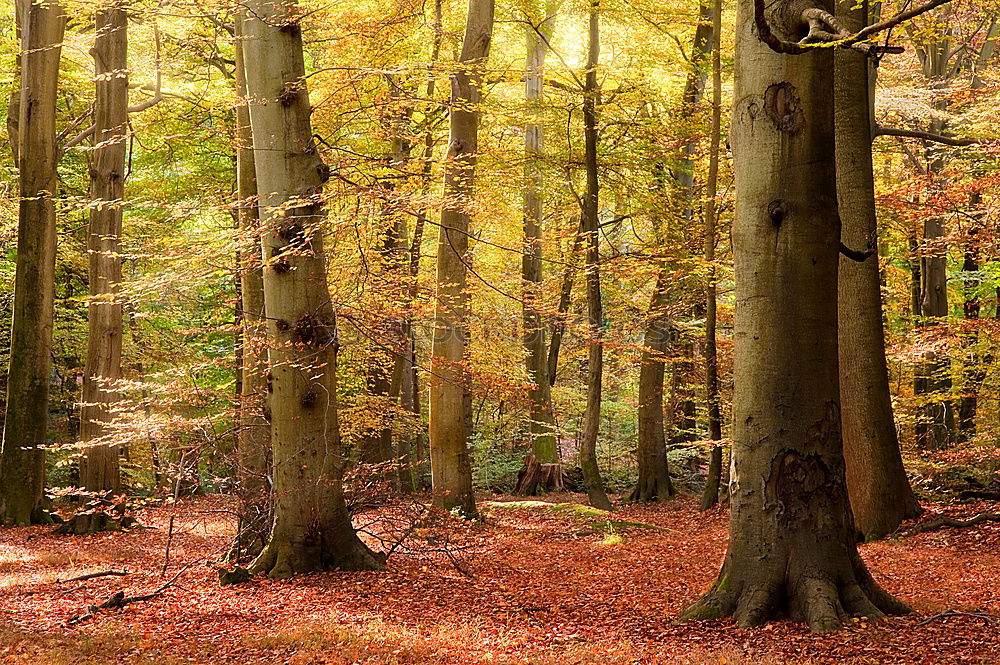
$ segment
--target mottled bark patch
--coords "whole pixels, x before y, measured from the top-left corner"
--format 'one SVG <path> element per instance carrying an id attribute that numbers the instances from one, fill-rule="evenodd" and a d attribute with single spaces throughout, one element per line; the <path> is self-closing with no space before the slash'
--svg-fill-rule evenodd
<path id="1" fill-rule="evenodd" d="M 779 131 L 793 135 L 800 131 L 804 124 L 804 113 L 795 87 L 788 82 L 781 82 L 768 86 L 764 96 L 764 104 L 765 112 Z"/>

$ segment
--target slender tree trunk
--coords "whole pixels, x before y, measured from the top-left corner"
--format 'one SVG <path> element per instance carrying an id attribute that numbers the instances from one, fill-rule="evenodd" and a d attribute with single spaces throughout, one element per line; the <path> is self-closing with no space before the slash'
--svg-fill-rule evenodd
<path id="1" fill-rule="evenodd" d="M 263 246 L 264 303 L 269 339 L 269 381 L 273 459 L 274 523 L 269 541 L 249 570 L 279 577 L 326 568 L 369 569 L 381 567 L 385 557 L 373 553 L 356 535 L 345 502 L 342 484 L 345 462 L 337 414 L 337 338 L 335 316 L 327 287 L 323 235 L 322 187 L 328 173 L 313 144 L 298 9 L 294 1 L 278 5 L 264 0 L 247 0 L 243 44 Z"/>
<path id="2" fill-rule="evenodd" d="M 558 367 L 558 360 L 561 342 L 566 330 L 566 317 L 571 304 L 573 287 L 577 270 L 575 259 L 582 249 L 584 237 L 581 225 L 575 235 L 566 258 L 566 265 L 561 283 L 556 316 L 551 326 L 551 340 L 549 344 L 547 359 L 547 374 L 550 386 L 555 386 Z"/>
<path id="3" fill-rule="evenodd" d="M 581 228 L 586 240 L 586 284 L 589 321 L 587 399 L 580 453 L 581 466 L 590 504 L 597 508 L 608 510 L 612 507 L 605 491 L 597 460 L 596 447 L 600 427 L 602 394 L 603 362 L 603 337 L 604 327 L 599 260 L 599 203 L 597 106 L 599 93 L 597 70 L 600 46 L 600 13 L 599 0 L 591 0 L 589 14 L 587 69 L 583 94 L 583 111 L 585 135 L 585 164 L 587 185 L 581 219 Z"/>
<path id="4" fill-rule="evenodd" d="M 979 339 L 978 323 L 982 306 L 977 294 L 981 282 L 973 276 L 980 270 L 979 251 L 979 213 L 973 213 L 976 220 L 966 234 L 966 240 L 962 270 L 969 275 L 963 282 L 964 290 L 963 314 L 966 321 L 970 323 L 970 329 L 963 334 L 962 347 L 965 352 L 962 363 L 963 385 L 958 411 L 958 432 L 965 441 L 974 438 L 976 431 L 976 418 L 978 407 L 978 394 L 986 377 L 986 368 L 976 349 Z M 977 191 L 971 198 L 971 204 L 978 206 L 981 200 L 980 195 Z"/>
<path id="5" fill-rule="evenodd" d="M 101 438 L 111 435 L 106 425 L 113 419 L 112 406 L 119 398 L 115 383 L 120 379 L 123 328 L 122 309 L 118 294 L 121 277 L 121 243 L 128 122 L 127 23 L 126 8 L 117 1 L 101 6 L 97 11 L 95 44 L 92 52 L 95 64 L 94 145 L 90 167 L 90 224 L 88 241 L 90 300 L 88 307 L 88 343 L 82 397 L 80 440 L 85 446 L 80 466 L 80 486 L 89 491 L 120 490 L 119 445 L 102 442 Z"/>
<path id="6" fill-rule="evenodd" d="M 528 391 L 530 411 L 530 426 L 533 454 L 542 463 L 558 462 L 558 453 L 552 407 L 546 350 L 546 331 L 540 308 L 542 296 L 542 238 L 541 223 L 543 215 L 542 192 L 543 178 L 539 163 L 543 153 L 543 127 L 538 116 L 542 102 L 542 72 L 548 47 L 542 37 L 552 34 L 555 15 L 548 12 L 539 25 L 526 27 L 526 102 L 529 119 L 525 131 L 525 146 L 524 229 L 524 251 L 522 259 L 524 344 L 526 369 L 531 386 Z"/>
<path id="7" fill-rule="evenodd" d="M 17 251 L 8 386 L 0 468 L 0 523 L 6 526 L 39 523 L 49 520 L 44 508 L 45 454 L 42 447 L 47 441 L 47 435 L 53 320 L 56 241 L 55 197 L 57 188 L 55 124 L 59 66 L 66 16 L 61 4 L 54 2 L 35 3 L 23 8 L 19 137 L 19 178 L 20 196 Z"/>
<path id="8" fill-rule="evenodd" d="M 721 144 L 721 15 L 722 11 L 721 0 L 713 0 L 713 33 L 718 36 L 714 41 L 712 53 L 713 93 L 708 183 L 706 194 L 704 256 L 707 267 L 705 329 L 706 338 L 704 353 L 709 434 L 711 440 L 718 441 L 722 439 L 717 344 L 717 271 L 715 263 L 715 252 L 717 241 L 718 208 L 717 203 L 718 178 Z M 722 447 L 716 444 L 711 451 L 705 489 L 702 496 L 701 509 L 706 510 L 717 504 L 722 472 Z"/>
<path id="9" fill-rule="evenodd" d="M 482 80 L 481 67 L 488 58 L 493 28 L 494 0 L 469 0 L 465 34 L 458 67 L 451 79 L 450 134 L 444 181 L 444 199 L 437 257 L 437 297 L 431 367 L 429 424 L 432 482 L 436 506 L 447 510 L 456 509 L 467 518 L 477 517 L 472 483 L 471 462 L 468 449 L 469 374 L 466 363 L 468 295 L 465 290 L 469 257 L 468 236 L 478 145 L 479 105 Z"/>
<path id="10" fill-rule="evenodd" d="M 837 345 L 837 284 L 840 226 L 837 214 L 833 105 L 833 51 L 826 48 L 795 57 L 773 52 L 759 40 L 755 27 L 753 0 L 739 0 L 732 139 L 736 180 L 736 215 L 732 234 L 736 275 L 735 346 L 730 536 L 727 556 L 714 587 L 682 617 L 704 619 L 732 615 L 741 627 L 761 624 L 786 609 L 793 620 L 804 621 L 816 632 L 839 629 L 848 615 L 878 616 L 907 609 L 876 585 L 859 556 L 846 486 L 840 422 Z M 802 31 L 801 5 L 786 1 L 770 5 L 766 15 L 773 30 L 787 40 Z"/>
<path id="11" fill-rule="evenodd" d="M 878 251 L 861 263 L 842 256 L 839 263 L 839 346 L 841 413 L 848 490 L 857 528 L 864 540 L 878 539 L 896 530 L 902 520 L 918 516 L 921 509 L 910 488 L 903 465 L 893 417 L 885 350 Z M 840 49 L 835 54 L 835 104 L 837 187 L 842 243 L 851 248 L 861 250 L 870 244 L 877 248 L 877 231 L 871 142 L 872 138 L 870 86 L 866 83 L 872 75 L 867 56 L 854 50 Z M 858 6 L 854 0 L 838 0 L 838 19 L 852 33 L 868 25 L 868 3 Z"/>
<path id="12" fill-rule="evenodd" d="M 239 425 L 237 462 L 242 532 L 238 536 L 238 554 L 256 556 L 264 547 L 273 522 L 269 473 L 271 462 L 271 433 L 269 419 L 267 374 L 268 360 L 263 274 L 261 258 L 260 225 L 252 131 L 246 83 L 246 68 L 242 46 L 244 38 L 244 12 L 241 8 L 235 15 L 235 81 L 238 101 L 236 106 L 237 208 L 240 253 L 239 273 L 241 306 L 242 359 L 240 370 L 242 378 L 239 402 Z"/>

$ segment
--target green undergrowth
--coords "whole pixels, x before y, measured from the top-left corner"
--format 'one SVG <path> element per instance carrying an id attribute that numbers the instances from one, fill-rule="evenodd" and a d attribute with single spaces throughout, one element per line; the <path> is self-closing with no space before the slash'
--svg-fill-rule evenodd
<path id="1" fill-rule="evenodd" d="M 603 539 L 600 544 L 610 546 L 624 544 L 625 538 L 621 531 L 627 529 L 640 529 L 658 531 L 671 531 L 669 529 L 646 523 L 628 520 L 619 520 L 609 519 L 610 512 L 582 504 L 572 503 L 553 503 L 537 500 L 520 500 L 516 501 L 501 501 L 487 502 L 484 507 L 514 510 L 519 509 L 542 511 L 568 515 L 586 520 L 585 524 L 572 531 L 573 535 L 580 536 L 603 535 Z"/>

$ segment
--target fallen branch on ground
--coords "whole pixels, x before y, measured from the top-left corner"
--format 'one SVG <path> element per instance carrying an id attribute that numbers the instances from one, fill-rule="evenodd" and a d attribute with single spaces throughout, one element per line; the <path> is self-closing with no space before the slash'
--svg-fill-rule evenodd
<path id="1" fill-rule="evenodd" d="M 133 596 L 126 596 L 124 591 L 118 591 L 101 604 L 89 606 L 85 612 L 69 619 L 67 625 L 77 625 L 91 619 L 98 610 L 121 608 L 128 604 L 150 600 L 162 595 L 165 591 L 175 584 L 181 575 L 196 564 L 208 560 L 204 558 L 199 558 L 182 567 L 172 578 L 150 593 Z"/>
<path id="2" fill-rule="evenodd" d="M 57 578 L 54 583 L 61 584 L 84 581 L 101 577 L 110 576 L 125 576 L 129 574 L 129 571 L 106 570 L 81 575 L 63 580 Z"/>
<path id="3" fill-rule="evenodd" d="M 958 528 L 963 528 L 972 526 L 989 521 L 995 521 L 1000 522 L 1000 513 L 984 512 L 967 519 L 962 519 L 945 516 L 934 518 L 918 524 L 913 527 L 902 534 L 902 537 L 908 537 L 917 534 L 936 530 L 947 527 Z"/>
<path id="4" fill-rule="evenodd" d="M 983 620 L 988 625 L 996 622 L 1000 622 L 1000 617 L 978 612 L 963 612 L 949 609 L 928 618 L 918 623 L 919 627 L 930 623 L 935 620 L 958 616 L 975 618 Z"/>

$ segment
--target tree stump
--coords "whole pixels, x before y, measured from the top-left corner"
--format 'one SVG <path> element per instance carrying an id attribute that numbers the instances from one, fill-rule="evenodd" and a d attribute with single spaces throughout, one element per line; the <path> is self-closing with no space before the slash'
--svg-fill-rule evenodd
<path id="1" fill-rule="evenodd" d="M 534 455 L 529 455 L 524 457 L 524 465 L 518 473 L 517 494 L 530 496 L 545 491 L 560 491 L 565 489 L 565 479 L 566 473 L 561 463 L 540 463 Z"/>

